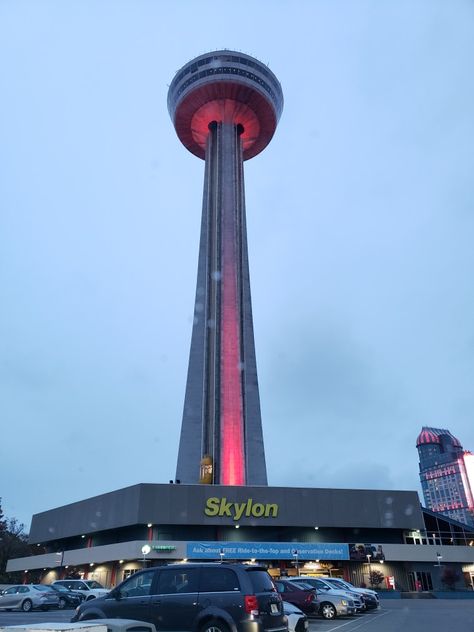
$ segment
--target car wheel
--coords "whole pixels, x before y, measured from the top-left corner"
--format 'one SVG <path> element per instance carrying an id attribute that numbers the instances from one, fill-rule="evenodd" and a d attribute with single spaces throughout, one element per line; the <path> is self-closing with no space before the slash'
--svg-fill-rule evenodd
<path id="1" fill-rule="evenodd" d="M 200 632 L 229 632 L 229 627 L 221 620 L 215 619 L 210 620 L 204 625 L 200 628 Z"/>
<path id="2" fill-rule="evenodd" d="M 335 618 L 337 614 L 336 608 L 330 603 L 323 603 L 321 606 L 320 611 L 323 618 L 330 620 Z"/>
<path id="3" fill-rule="evenodd" d="M 64 609 L 66 606 L 66 600 L 64 598 L 60 598 L 59 601 L 58 605 L 58 609 Z"/>
<path id="4" fill-rule="evenodd" d="M 29 599 L 25 599 L 21 605 L 21 610 L 24 612 L 28 612 L 32 610 L 32 601 Z"/>

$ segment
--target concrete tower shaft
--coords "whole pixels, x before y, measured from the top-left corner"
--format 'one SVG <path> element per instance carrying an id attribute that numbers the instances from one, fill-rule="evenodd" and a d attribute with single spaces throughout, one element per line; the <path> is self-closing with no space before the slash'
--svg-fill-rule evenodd
<path id="1" fill-rule="evenodd" d="M 243 160 L 259 153 L 273 136 L 283 103 L 281 88 L 273 73 L 253 58 L 229 50 L 202 56 L 190 62 L 178 72 L 170 87 L 168 105 L 179 138 L 192 153 L 206 160 L 195 313 L 176 477 L 183 483 L 195 483 L 200 481 L 200 465 L 204 459 L 211 464 L 212 475 L 207 481 L 228 485 L 266 485 L 267 481 L 255 355 L 246 233 Z"/>

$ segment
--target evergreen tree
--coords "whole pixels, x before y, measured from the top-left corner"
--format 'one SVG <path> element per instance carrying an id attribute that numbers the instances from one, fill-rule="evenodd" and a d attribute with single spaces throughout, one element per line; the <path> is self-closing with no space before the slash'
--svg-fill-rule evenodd
<path id="1" fill-rule="evenodd" d="M 14 558 L 25 557 L 33 554 L 32 549 L 28 543 L 28 536 L 25 532 L 24 525 L 15 518 L 5 518 L 1 505 L 1 497 L 0 499 L 0 583 L 16 583 L 23 580 L 22 573 L 6 573 L 6 566 L 9 559 Z"/>

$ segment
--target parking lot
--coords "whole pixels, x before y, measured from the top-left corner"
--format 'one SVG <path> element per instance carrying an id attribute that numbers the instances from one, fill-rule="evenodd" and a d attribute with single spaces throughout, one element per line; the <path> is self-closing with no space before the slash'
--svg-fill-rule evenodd
<path id="1" fill-rule="evenodd" d="M 401 600 L 388 602 L 378 610 L 355 616 L 328 621 L 318 618 L 310 621 L 310 632 L 333 632 L 337 630 L 343 632 L 376 632 L 423 632 L 428 629 L 432 632 L 446 632 L 446 630 L 456 630 L 456 632 L 472 632 L 474 628 L 474 600 Z M 44 612 L 38 611 L 29 613 L 17 612 L 0 612 L 0 627 L 18 625 L 24 625 L 49 622 L 53 623 L 68 622 L 73 615 L 73 610 Z"/>
<path id="2" fill-rule="evenodd" d="M 450 629 L 459 632 L 472 632 L 474 628 L 474 600 L 391 600 L 383 603 L 380 609 L 352 617 L 336 619 L 332 621 L 314 620 L 310 623 L 310 632 L 332 632 L 337 630 L 341 632 L 351 632 L 357 630 L 361 632 L 421 632 L 428 630 L 432 632 L 445 632 Z"/>

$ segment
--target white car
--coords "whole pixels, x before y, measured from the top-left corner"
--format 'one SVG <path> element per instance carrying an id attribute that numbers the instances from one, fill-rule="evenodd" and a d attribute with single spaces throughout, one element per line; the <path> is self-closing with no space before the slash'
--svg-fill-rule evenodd
<path id="1" fill-rule="evenodd" d="M 102 597 L 108 594 L 110 592 L 98 582 L 93 580 L 64 579 L 66 580 L 57 580 L 52 582 L 52 586 L 57 585 L 63 586 L 71 590 L 81 592 L 84 596 L 84 600 L 87 601 L 98 597 Z"/>
<path id="2" fill-rule="evenodd" d="M 364 598 L 365 603 L 368 608 L 378 608 L 380 604 L 379 605 L 379 600 L 378 593 L 372 589 L 364 588 L 359 588 L 348 582 L 339 578 L 324 578 L 326 583 L 333 585 L 335 589 L 346 589 L 355 593 L 361 594 Z"/>
<path id="3" fill-rule="evenodd" d="M 308 630 L 309 624 L 307 616 L 299 609 L 291 603 L 283 601 L 283 607 L 284 613 L 287 617 L 288 621 L 288 632 L 305 632 Z"/>

